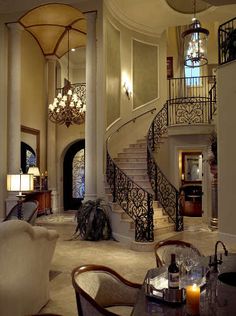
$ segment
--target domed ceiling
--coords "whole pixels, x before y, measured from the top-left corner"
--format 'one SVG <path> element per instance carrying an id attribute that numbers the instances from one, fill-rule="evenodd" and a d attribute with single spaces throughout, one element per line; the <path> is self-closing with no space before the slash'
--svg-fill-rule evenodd
<path id="1" fill-rule="evenodd" d="M 83 14 L 79 10 L 64 4 L 46 4 L 33 9 L 20 18 L 19 22 L 36 40 L 39 44 L 45 56 L 51 55 L 55 55 L 59 58 L 63 56 L 68 50 L 68 30 L 69 32 L 69 49 L 73 48 L 84 47 L 86 44 L 86 20 Z"/>

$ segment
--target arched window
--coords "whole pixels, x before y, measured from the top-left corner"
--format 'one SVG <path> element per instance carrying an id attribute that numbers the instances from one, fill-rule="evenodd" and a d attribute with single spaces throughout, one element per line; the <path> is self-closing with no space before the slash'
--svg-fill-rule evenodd
<path id="1" fill-rule="evenodd" d="M 27 144 L 23 142 L 21 142 L 21 168 L 23 173 L 27 173 L 29 167 L 32 166 L 36 166 L 36 155 L 34 150 Z"/>

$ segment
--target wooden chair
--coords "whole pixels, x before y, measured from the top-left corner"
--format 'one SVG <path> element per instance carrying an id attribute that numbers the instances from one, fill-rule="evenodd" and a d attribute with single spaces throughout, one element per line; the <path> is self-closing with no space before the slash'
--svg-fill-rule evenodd
<path id="1" fill-rule="evenodd" d="M 171 253 L 175 253 L 179 250 L 183 250 L 183 254 L 187 249 L 193 252 L 193 255 L 200 256 L 201 256 L 201 254 L 199 250 L 190 243 L 178 240 L 165 240 L 159 242 L 155 245 L 154 249 L 156 260 L 157 267 L 161 267 L 165 265 L 165 264 L 169 264 L 170 260 Z"/>
<path id="2" fill-rule="evenodd" d="M 92 265 L 83 265 L 76 268 L 72 271 L 72 283 L 75 290 L 78 314 L 80 316 L 99 316 L 103 315 L 107 316 L 130 315 L 132 311 L 138 293 L 141 286 L 141 284 L 133 283 L 125 279 L 112 269 L 104 266 L 90 264 Z"/>
<path id="3" fill-rule="evenodd" d="M 39 201 L 33 200 L 31 201 L 23 201 L 22 203 L 21 210 L 23 218 L 23 220 L 24 220 L 33 225 L 34 225 L 37 216 L 38 202 Z M 19 206 L 17 203 L 10 211 L 4 220 L 5 221 L 14 219 L 18 219 L 18 210 Z"/>

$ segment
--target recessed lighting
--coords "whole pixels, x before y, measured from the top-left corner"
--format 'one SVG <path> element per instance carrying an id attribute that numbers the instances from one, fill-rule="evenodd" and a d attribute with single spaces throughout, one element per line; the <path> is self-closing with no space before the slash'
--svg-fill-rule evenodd
<path id="1" fill-rule="evenodd" d="M 75 50 L 75 48 L 73 48 L 70 50 L 74 52 Z"/>

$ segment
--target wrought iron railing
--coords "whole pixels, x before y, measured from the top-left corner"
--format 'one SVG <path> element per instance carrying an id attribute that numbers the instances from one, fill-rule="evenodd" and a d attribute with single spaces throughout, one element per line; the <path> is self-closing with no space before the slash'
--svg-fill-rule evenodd
<path id="1" fill-rule="evenodd" d="M 155 194 L 155 200 L 157 200 L 174 223 L 177 231 L 183 230 L 183 218 L 181 215 L 179 204 L 179 192 L 169 181 L 157 164 L 154 157 L 154 152 L 162 138 L 167 132 L 167 126 L 176 125 L 210 123 L 213 115 L 216 109 L 216 87 L 215 76 L 201 76 L 203 77 L 183 78 L 175 78 L 169 80 L 169 99 L 162 109 L 158 112 L 151 125 L 148 132 L 148 145 L 147 149 L 148 165 L 148 173 L 152 188 Z"/>
<path id="2" fill-rule="evenodd" d="M 168 119 L 167 124 L 170 126 L 175 125 L 198 124 L 210 123 L 213 115 L 216 110 L 216 85 L 215 76 L 200 76 L 202 77 L 197 77 L 189 78 L 191 77 L 177 78 L 169 79 L 169 98 L 167 102 L 168 110 Z"/>
<path id="3" fill-rule="evenodd" d="M 141 187 L 137 184 L 127 175 L 120 169 L 112 158 L 109 152 L 109 138 L 107 141 L 107 152 L 106 175 L 107 181 L 110 187 L 113 198 L 113 202 L 117 202 L 122 208 L 133 220 L 135 224 L 135 242 L 152 242 L 154 239 L 153 210 L 153 195 Z M 139 116 L 122 125 L 126 125 L 131 122 L 141 116 Z M 156 108 L 149 110 L 141 115 L 151 112 L 152 113 Z M 122 129 L 120 126 L 118 130 Z"/>
<path id="4" fill-rule="evenodd" d="M 167 132 L 168 112 L 167 103 L 158 113 L 154 119 L 149 129 L 147 138 L 148 140 L 147 153 L 147 157 L 148 173 L 150 182 L 153 190 L 155 194 L 155 200 L 157 200 L 163 208 L 166 213 L 175 224 L 176 231 L 180 231 L 183 230 L 183 218 L 180 214 L 178 205 L 179 195 L 178 191 L 169 181 L 159 167 L 156 162 L 153 154 L 156 146 L 159 142 L 162 136 Z"/>
<path id="5" fill-rule="evenodd" d="M 219 64 L 221 65 L 234 60 L 236 59 L 236 17 L 220 25 L 218 31 L 218 50 Z"/>
<path id="6" fill-rule="evenodd" d="M 210 89 L 214 86 L 215 82 L 216 81 L 215 76 L 200 76 L 196 77 L 185 77 L 168 79 L 168 100 L 183 98 L 183 97 L 188 98 L 194 98 L 192 97 L 199 98 L 208 98 Z"/>

